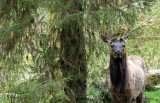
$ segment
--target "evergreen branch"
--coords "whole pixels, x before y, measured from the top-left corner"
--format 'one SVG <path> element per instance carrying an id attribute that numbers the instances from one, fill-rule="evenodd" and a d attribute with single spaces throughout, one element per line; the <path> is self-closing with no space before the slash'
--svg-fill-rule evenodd
<path id="1" fill-rule="evenodd" d="M 110 3 L 107 1 L 106 1 L 111 7 L 117 11 L 121 12 L 124 16 L 125 14 L 125 12 L 121 9 L 118 8 L 114 6 Z"/>
<path id="2" fill-rule="evenodd" d="M 151 26 L 155 28 L 157 28 L 151 24 L 149 24 L 147 23 L 153 22 L 156 18 L 160 17 L 160 15 L 157 15 L 153 17 L 153 15 L 151 16 L 146 20 L 142 23 L 136 27 L 135 27 L 131 30 L 130 31 L 128 34 L 131 33 L 136 30 L 145 26 Z M 128 28 L 127 29 L 128 31 Z"/>
<path id="3" fill-rule="evenodd" d="M 34 54 L 32 49 L 28 44 L 27 47 L 32 56 L 33 59 L 35 56 L 35 54 Z"/>
<path id="4" fill-rule="evenodd" d="M 76 10 L 69 8 L 65 9 L 70 12 L 70 11 L 74 13 L 79 13 L 83 11 L 78 10 L 74 9 Z"/>
<path id="5" fill-rule="evenodd" d="M 36 25 L 40 24 L 43 20 L 45 18 L 46 14 L 45 14 L 40 18 L 39 19 L 37 23 L 34 24 Z"/>

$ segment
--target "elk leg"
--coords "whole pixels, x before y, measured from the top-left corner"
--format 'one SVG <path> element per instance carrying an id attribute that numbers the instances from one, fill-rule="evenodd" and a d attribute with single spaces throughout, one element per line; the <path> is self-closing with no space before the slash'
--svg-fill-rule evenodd
<path id="1" fill-rule="evenodd" d="M 136 99 L 136 102 L 139 103 L 143 103 L 143 96 L 145 88 L 145 86 L 144 86 L 141 93 L 139 95 Z"/>
<path id="2" fill-rule="evenodd" d="M 113 99 L 114 103 L 119 103 L 115 95 L 113 95 L 113 96 L 114 101 Z"/>
<path id="3" fill-rule="evenodd" d="M 143 90 L 136 99 L 136 102 L 139 103 L 143 103 Z"/>
<path id="4" fill-rule="evenodd" d="M 127 99 L 127 102 L 125 103 L 132 103 L 132 100 L 131 99 Z"/>

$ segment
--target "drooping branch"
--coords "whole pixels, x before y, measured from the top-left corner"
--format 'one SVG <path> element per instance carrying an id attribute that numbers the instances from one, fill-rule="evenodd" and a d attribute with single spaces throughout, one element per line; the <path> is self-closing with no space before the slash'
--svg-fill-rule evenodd
<path id="1" fill-rule="evenodd" d="M 128 33 L 129 34 L 129 35 L 134 31 L 145 26 L 150 26 L 154 28 L 158 28 L 150 23 L 153 22 L 154 22 L 155 19 L 159 17 L 160 17 L 160 15 L 154 15 L 156 16 L 151 15 L 150 17 L 145 20 L 141 23 L 139 23 L 141 24 L 137 26 L 132 28 Z M 130 29 L 128 28 L 125 30 L 128 31 Z M 127 33 L 127 32 L 124 33 L 124 35 L 127 35 L 125 33 Z"/>

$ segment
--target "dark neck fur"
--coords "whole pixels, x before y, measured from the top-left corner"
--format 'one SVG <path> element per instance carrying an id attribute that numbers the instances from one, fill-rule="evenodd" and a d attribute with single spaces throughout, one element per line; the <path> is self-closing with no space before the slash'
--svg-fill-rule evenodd
<path id="1" fill-rule="evenodd" d="M 127 67 L 126 54 L 123 58 L 119 59 L 114 59 L 111 55 L 110 58 L 110 76 L 112 85 L 116 88 L 119 93 L 120 91 L 124 86 L 125 88 L 126 81 L 126 77 Z"/>

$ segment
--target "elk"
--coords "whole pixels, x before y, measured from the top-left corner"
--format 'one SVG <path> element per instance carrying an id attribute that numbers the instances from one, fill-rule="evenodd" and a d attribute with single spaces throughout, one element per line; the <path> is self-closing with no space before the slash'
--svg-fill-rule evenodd
<path id="1" fill-rule="evenodd" d="M 127 41 L 129 34 L 128 34 L 123 38 L 118 39 L 120 40 L 114 39 L 109 39 L 105 36 L 101 35 L 102 40 L 106 43 L 110 45 L 110 60 L 109 67 L 110 73 L 109 86 L 109 90 L 111 93 L 112 94 L 114 103 L 132 103 L 135 101 L 138 103 L 142 103 L 143 101 L 143 96 L 145 88 L 146 76 L 146 66 L 144 62 L 140 57 L 136 56 L 126 56 L 125 45 Z"/>

